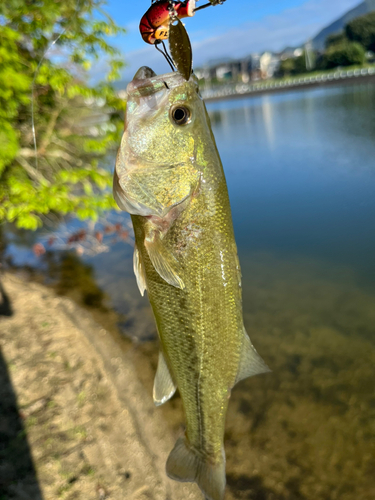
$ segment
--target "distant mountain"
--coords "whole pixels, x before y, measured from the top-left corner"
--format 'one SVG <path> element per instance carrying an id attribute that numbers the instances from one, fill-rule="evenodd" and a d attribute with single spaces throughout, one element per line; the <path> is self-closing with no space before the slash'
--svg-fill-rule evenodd
<path id="1" fill-rule="evenodd" d="M 343 30 L 346 24 L 355 18 L 366 14 L 375 11 L 375 0 L 365 0 L 357 6 L 349 11 L 341 17 L 328 26 L 323 29 L 313 38 L 312 43 L 314 48 L 318 50 L 324 49 L 325 40 L 328 36 L 332 34 L 337 33 Z"/>

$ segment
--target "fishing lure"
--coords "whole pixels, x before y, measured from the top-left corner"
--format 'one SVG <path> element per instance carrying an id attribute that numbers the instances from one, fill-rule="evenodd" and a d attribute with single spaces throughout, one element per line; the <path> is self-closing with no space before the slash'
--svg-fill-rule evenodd
<path id="1" fill-rule="evenodd" d="M 152 2 L 151 6 L 144 15 L 140 22 L 140 32 L 144 41 L 149 44 L 155 44 L 169 38 L 169 27 L 171 18 L 177 19 L 182 19 L 188 17 L 193 17 L 197 11 L 204 9 L 210 6 L 221 5 L 227 0 L 209 0 L 209 2 L 199 7 L 196 7 L 196 0 L 186 0 L 182 1 L 168 0 L 157 0 Z"/>
<path id="2" fill-rule="evenodd" d="M 225 2 L 227 0 L 209 0 L 209 3 L 196 8 L 196 0 L 186 0 L 182 1 L 174 0 L 152 0 L 151 6 L 146 12 L 142 18 L 139 26 L 141 35 L 144 41 L 149 44 L 154 46 L 166 59 L 172 70 L 175 71 L 175 67 L 188 80 L 191 74 L 192 57 L 190 40 L 182 23 L 181 19 L 194 16 L 196 11 L 200 10 L 212 5 L 214 6 Z M 168 53 L 163 40 L 169 39 L 172 58 Z M 163 45 L 163 50 L 159 49 L 159 45 Z"/>
<path id="3" fill-rule="evenodd" d="M 168 0 L 159 0 L 151 5 L 140 21 L 140 32 L 144 41 L 149 44 L 156 44 L 161 41 L 165 40 L 169 38 L 170 24 L 171 18 L 180 19 L 194 16 L 195 10 L 196 0 L 187 0 L 183 2 L 175 2 Z"/>

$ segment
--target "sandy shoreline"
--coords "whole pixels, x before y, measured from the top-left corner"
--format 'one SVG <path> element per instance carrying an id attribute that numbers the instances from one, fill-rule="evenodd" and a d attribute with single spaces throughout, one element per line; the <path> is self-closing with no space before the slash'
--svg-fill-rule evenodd
<path id="1" fill-rule="evenodd" d="M 12 317 L 0 316 L 0 337 L 2 357 L 2 380 L 0 392 L 3 412 L 0 429 L 5 445 L 1 450 L 3 460 L 0 466 L 0 498 L 19 499 L 125 499 L 144 500 L 173 499 L 197 499 L 202 497 L 195 486 L 179 484 L 166 478 L 165 462 L 174 442 L 175 437 L 137 376 L 132 358 L 134 352 L 121 349 L 112 336 L 94 321 L 89 313 L 66 298 L 56 296 L 52 290 L 38 284 L 26 282 L 14 275 L 6 274 L 1 280 L 13 311 Z M 18 416 L 14 396 L 17 400 Z"/>
<path id="2" fill-rule="evenodd" d="M 174 483 L 165 476 L 165 462 L 175 440 L 183 431 L 182 403 L 178 394 L 160 408 L 155 408 L 152 401 L 152 388 L 159 348 L 156 341 L 133 344 L 116 333 L 117 315 L 112 311 L 100 310 L 100 300 L 89 310 L 83 309 L 69 298 L 57 296 L 52 289 L 11 274 L 0 277 L 14 313 L 12 317 L 0 316 L 0 457 L 0 500 L 99 499 L 169 500 L 204 499 L 195 485 Z M 317 267 L 313 273 L 306 271 L 305 263 L 289 265 L 267 259 L 261 267 L 254 256 L 251 287 L 244 297 L 244 318 L 253 342 L 274 372 L 244 380 L 233 389 L 228 411 L 225 435 L 227 482 L 225 500 L 373 500 L 375 496 L 375 405 L 373 376 L 375 363 L 374 335 L 375 315 L 373 293 L 360 288 L 342 271 L 336 279 L 330 279 Z M 68 293 L 78 300 L 79 291 L 71 286 Z"/>

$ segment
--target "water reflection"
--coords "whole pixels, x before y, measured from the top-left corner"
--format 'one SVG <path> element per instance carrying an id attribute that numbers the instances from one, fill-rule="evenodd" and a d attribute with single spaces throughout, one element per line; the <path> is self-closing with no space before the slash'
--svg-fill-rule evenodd
<path id="1" fill-rule="evenodd" d="M 308 92 L 258 98 L 240 102 L 218 103 L 209 106 L 209 111 L 215 115 L 215 134 L 226 172 L 232 207 L 236 236 L 240 252 L 246 250 L 269 251 L 287 257 L 305 256 L 329 262 L 352 265 L 368 284 L 375 284 L 375 261 L 373 257 L 375 246 L 375 179 L 374 175 L 375 137 L 373 114 L 375 87 L 360 87 L 323 90 L 312 90 Z M 225 121 L 231 125 L 224 130 L 221 124 Z M 250 123 L 246 117 L 251 114 Z"/>
<path id="2" fill-rule="evenodd" d="M 270 101 L 269 97 L 264 100 L 262 108 L 263 113 L 263 117 L 264 129 L 267 140 L 268 146 L 271 149 L 273 149 L 275 141 L 274 121 L 273 116 L 273 107 Z M 249 124 L 250 120 L 245 119 L 245 123 Z M 245 117 L 247 114 L 245 110 Z"/>
<path id="3" fill-rule="evenodd" d="M 74 301 L 82 305 L 97 309 L 106 309 L 104 302 L 105 296 L 104 292 L 98 285 L 94 277 L 94 270 L 92 266 L 82 263 L 81 259 L 74 253 L 65 251 L 60 253 L 56 253 L 49 251 L 42 258 L 43 262 L 46 267 L 46 273 L 52 282 L 56 291 L 60 295 L 67 295 L 74 299 Z"/>

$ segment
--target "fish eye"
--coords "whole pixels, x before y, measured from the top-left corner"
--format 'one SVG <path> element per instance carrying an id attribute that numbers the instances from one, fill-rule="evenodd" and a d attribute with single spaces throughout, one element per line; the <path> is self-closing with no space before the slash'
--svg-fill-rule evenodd
<path id="1" fill-rule="evenodd" d="M 190 122 L 191 116 L 191 114 L 190 109 L 185 106 L 179 104 L 171 108 L 170 115 L 171 118 L 173 122 L 177 125 L 184 125 Z"/>

